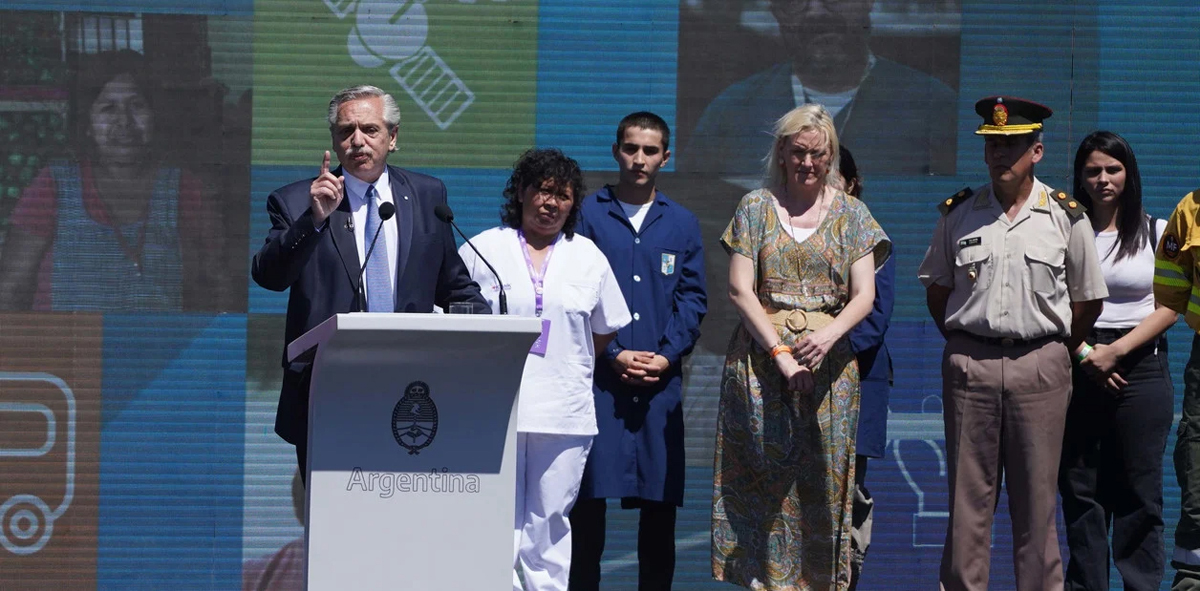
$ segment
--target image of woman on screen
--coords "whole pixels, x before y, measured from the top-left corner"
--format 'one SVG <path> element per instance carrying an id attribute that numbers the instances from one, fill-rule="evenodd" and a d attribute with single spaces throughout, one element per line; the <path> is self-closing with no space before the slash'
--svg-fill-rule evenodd
<path id="1" fill-rule="evenodd" d="M 12 213 L 0 263 L 0 309 L 59 311 L 152 311 L 217 310 L 229 297 L 221 255 L 226 246 L 216 201 L 196 176 L 163 161 L 156 126 L 162 116 L 145 58 L 132 50 L 120 50 L 80 56 L 73 78 L 69 117 L 74 157 L 51 161 L 22 193 Z M 189 141 L 178 137 L 162 141 Z"/>
<path id="2" fill-rule="evenodd" d="M 712 530 L 712 566 L 714 578 L 752 589 L 848 589 L 851 581 L 851 521 L 855 474 L 855 438 L 859 412 L 860 375 L 848 333 L 871 312 L 875 293 L 875 272 L 889 257 L 891 243 L 863 203 L 838 190 L 839 145 L 832 118 L 823 106 L 811 104 L 792 109 L 775 123 L 764 187 L 744 196 L 720 241 L 729 254 L 729 296 L 742 318 L 729 343 L 722 380 L 716 441 Z"/>
<path id="3" fill-rule="evenodd" d="M 507 296 L 508 314 L 542 319 L 542 332 L 527 356 L 520 387 L 517 432 L 515 541 L 514 564 L 523 572 L 524 588 L 514 567 L 513 590 L 567 590 L 572 544 L 569 514 L 579 492 L 593 437 L 598 433 L 592 387 L 596 351 L 603 351 L 619 330 L 633 320 L 606 257 L 594 243 L 574 231 L 585 190 L 579 163 L 555 149 L 538 149 L 526 151 L 517 162 L 505 188 L 500 225 L 471 238 L 472 243 L 496 269 L 495 275 L 466 243 L 458 252 L 494 313 L 499 313 L 500 276 Z"/>

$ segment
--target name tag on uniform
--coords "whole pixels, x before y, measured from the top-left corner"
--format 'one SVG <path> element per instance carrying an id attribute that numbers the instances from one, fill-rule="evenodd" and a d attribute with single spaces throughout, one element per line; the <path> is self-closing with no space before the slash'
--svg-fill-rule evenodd
<path id="1" fill-rule="evenodd" d="M 974 237 L 961 240 L 958 243 L 958 247 L 961 248 L 980 245 L 982 241 L 981 237 Z"/>
<path id="2" fill-rule="evenodd" d="M 676 254 L 664 253 L 661 256 L 661 273 L 664 275 L 670 275 L 674 273 L 675 269 Z"/>
<path id="3" fill-rule="evenodd" d="M 542 317 L 541 322 L 541 333 L 535 341 L 530 349 L 530 353 L 544 357 L 547 351 L 549 331 L 552 322 L 548 319 Z"/>

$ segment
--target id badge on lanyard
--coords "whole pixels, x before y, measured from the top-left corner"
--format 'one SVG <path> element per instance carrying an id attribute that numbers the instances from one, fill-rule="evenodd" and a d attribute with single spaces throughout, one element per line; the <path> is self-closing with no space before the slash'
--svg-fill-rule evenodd
<path id="1" fill-rule="evenodd" d="M 518 235 L 523 256 L 527 265 L 528 273 L 532 283 L 535 296 L 535 315 L 541 319 L 541 333 L 530 348 L 530 353 L 544 357 L 547 351 L 549 334 L 551 322 L 548 318 L 542 318 L 544 307 L 544 278 L 549 265 L 554 248 L 561 236 L 556 237 L 554 242 L 549 246 L 540 271 L 535 270 L 528 250 L 528 246 L 523 231 L 518 229 Z"/>

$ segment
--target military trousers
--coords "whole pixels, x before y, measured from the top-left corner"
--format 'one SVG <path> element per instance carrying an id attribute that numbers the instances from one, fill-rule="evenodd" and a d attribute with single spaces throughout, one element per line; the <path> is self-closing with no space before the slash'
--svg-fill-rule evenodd
<path id="1" fill-rule="evenodd" d="M 950 515 L 940 572 L 941 587 L 947 591 L 983 591 L 988 588 L 991 531 L 1001 483 L 1007 486 L 1013 534 L 1013 557 L 1018 591 L 1060 591 L 1063 586 L 1062 564 L 1056 533 L 1057 479 L 1065 419 L 1072 387 L 1070 355 L 1060 338 L 1011 343 L 990 342 L 956 331 L 948 339 L 943 358 L 943 404 L 946 440 Z"/>

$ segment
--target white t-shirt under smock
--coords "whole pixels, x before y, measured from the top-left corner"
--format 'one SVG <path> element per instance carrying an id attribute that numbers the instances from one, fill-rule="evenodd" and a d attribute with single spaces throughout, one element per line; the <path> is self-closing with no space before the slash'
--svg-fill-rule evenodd
<path id="1" fill-rule="evenodd" d="M 544 281 L 544 305 L 542 317 L 552 322 L 545 356 L 529 353 L 523 372 L 518 405 L 518 431 L 570 435 L 595 435 L 597 431 L 592 388 L 595 357 L 593 334 L 612 334 L 632 321 L 626 302 L 605 256 L 589 239 L 577 234 L 572 238 L 560 237 L 552 252 Z M 504 283 L 510 315 L 534 317 L 536 308 L 532 282 L 516 230 L 504 227 L 487 230 L 472 238 L 472 242 L 494 267 Z M 494 276 L 465 243 L 458 252 L 495 313 L 499 312 L 499 290 Z"/>
<path id="2" fill-rule="evenodd" d="M 623 202 L 618 199 L 617 201 L 627 217 L 635 231 L 640 231 L 641 226 L 644 221 L 648 211 L 654 204 L 654 199 L 642 204 L 631 204 Z"/>
<path id="3" fill-rule="evenodd" d="M 1154 310 L 1153 279 L 1155 264 L 1155 246 L 1150 245 L 1150 240 L 1145 240 L 1135 255 L 1114 262 L 1117 255 L 1116 245 L 1118 237 L 1117 231 L 1095 233 L 1096 252 L 1101 256 L 1100 264 L 1110 295 L 1104 302 L 1103 310 L 1094 327 L 1107 329 L 1135 327 Z M 1154 238 L 1161 237 L 1167 221 L 1159 219 L 1154 230 Z"/>

